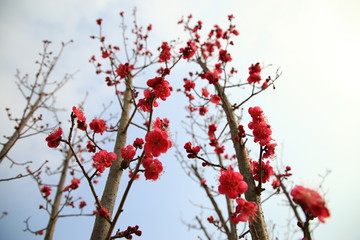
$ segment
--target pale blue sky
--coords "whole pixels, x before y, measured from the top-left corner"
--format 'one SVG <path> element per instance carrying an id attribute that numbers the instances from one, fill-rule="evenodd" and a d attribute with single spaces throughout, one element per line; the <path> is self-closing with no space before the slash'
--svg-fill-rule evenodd
<path id="1" fill-rule="evenodd" d="M 231 13 L 236 17 L 235 22 L 240 32 L 240 37 L 232 56 L 244 79 L 249 64 L 259 61 L 282 69 L 283 75 L 276 85 L 276 91 L 268 91 L 250 103 L 262 106 L 272 127 L 274 137 L 282 148 L 282 161 L 294 168 L 294 181 L 315 189 L 320 180 L 319 176 L 329 168 L 332 172 L 325 182 L 326 198 L 332 217 L 315 231 L 315 239 L 360 239 L 357 217 L 359 210 L 360 193 L 356 187 L 359 164 L 358 150 L 360 130 L 358 125 L 360 97 L 360 78 L 358 74 L 360 50 L 360 2 L 353 0 L 342 0 L 294 1 L 289 0 L 221 1 L 210 0 L 188 1 L 139 0 L 135 1 L 100 1 L 6 0 L 0 0 L 0 79 L 1 83 L 0 106 L 1 135 L 9 133 L 10 127 L 6 120 L 4 107 L 18 107 L 20 95 L 13 84 L 15 69 L 19 68 L 24 72 L 34 73 L 34 62 L 41 47 L 41 41 L 46 38 L 54 42 L 54 48 L 61 41 L 72 39 L 76 42 L 68 48 L 56 76 L 60 77 L 66 72 L 80 71 L 75 78 L 60 94 L 62 106 L 69 109 L 83 99 L 86 86 L 97 90 L 90 92 L 88 114 L 97 114 L 103 105 L 98 99 L 106 94 L 108 90 L 97 77 L 87 61 L 92 54 L 97 53 L 98 45 L 88 37 L 97 33 L 96 18 L 103 18 L 105 30 L 114 38 L 121 32 L 117 29 L 120 11 L 131 12 L 133 7 L 137 5 L 139 22 L 145 25 L 152 23 L 155 44 L 172 39 L 182 34 L 181 29 L 176 23 L 182 15 L 194 14 L 195 19 L 201 19 L 205 25 L 226 24 L 227 15 Z M 130 219 L 128 225 L 139 224 L 144 232 L 143 239 L 196 239 L 196 232 L 190 232 L 180 223 L 181 218 L 192 221 L 195 210 L 188 200 L 207 202 L 197 193 L 199 188 L 188 180 L 170 154 L 164 162 L 166 172 L 158 182 L 139 184 L 130 197 L 128 204 L 129 215 L 124 214 L 124 219 Z M 43 215 L 37 209 L 40 198 L 33 183 L 29 178 L 9 183 L 0 183 L 1 192 L 0 211 L 9 211 L 9 215 L 0 221 L 0 239 L 42 239 L 23 232 L 23 220 L 31 215 L 34 226 L 43 227 Z M 54 239 L 88 239 L 93 221 L 85 218 L 60 220 Z M 24 158 L 23 152 L 39 159 L 51 159 L 53 152 L 44 151 L 43 138 L 29 142 L 25 141 L 19 144 L 13 153 L 13 157 Z M 264 207 L 267 220 L 276 219 L 277 213 L 273 210 L 275 206 L 281 208 L 282 203 L 271 202 Z M 1 164 L 0 177 L 13 174 Z M 159 192 L 167 192 L 161 197 L 154 196 Z M 231 98 L 237 98 L 237 92 L 233 92 Z M 140 213 L 139 206 L 145 206 Z M 25 198 L 30 199 L 24 203 Z"/>

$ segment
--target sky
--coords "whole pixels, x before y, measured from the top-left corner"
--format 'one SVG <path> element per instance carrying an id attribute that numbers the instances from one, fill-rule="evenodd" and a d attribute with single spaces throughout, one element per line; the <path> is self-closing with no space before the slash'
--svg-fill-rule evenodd
<path id="1" fill-rule="evenodd" d="M 359 164 L 358 149 L 360 129 L 358 125 L 360 96 L 360 78 L 358 74 L 360 50 L 360 2 L 353 0 L 339 0 L 297 1 L 285 0 L 223 1 L 207 0 L 189 1 L 137 0 L 133 1 L 109 0 L 99 1 L 67 0 L 63 1 L 41 0 L 0 0 L 0 79 L 1 83 L 0 106 L 0 135 L 10 134 L 12 126 L 7 120 L 4 108 L 9 107 L 16 113 L 20 112 L 19 105 L 24 104 L 14 82 L 15 69 L 34 74 L 34 63 L 41 48 L 41 40 L 52 40 L 54 49 L 58 48 L 61 41 L 75 40 L 66 50 L 54 77 L 61 78 L 65 72 L 77 72 L 74 78 L 58 95 L 63 108 L 69 109 L 81 101 L 88 89 L 89 93 L 86 111 L 89 115 L 98 113 L 106 102 L 109 91 L 94 73 L 94 69 L 88 62 L 89 57 L 98 52 L 98 45 L 88 36 L 97 34 L 96 18 L 103 18 L 104 30 L 114 40 L 120 32 L 118 12 L 130 13 L 136 5 L 138 12 L 138 21 L 146 26 L 150 22 L 153 26 L 153 39 L 155 43 L 173 39 L 184 33 L 176 23 L 184 15 L 193 14 L 195 19 L 200 19 L 209 27 L 215 24 L 226 26 L 227 14 L 234 14 L 236 27 L 241 31 L 232 56 L 244 78 L 251 63 L 259 62 L 281 68 L 283 74 L 276 84 L 276 89 L 268 91 L 252 100 L 251 105 L 258 105 L 263 108 L 273 131 L 273 135 L 281 149 L 277 160 L 293 167 L 293 181 L 310 188 L 317 188 L 327 170 L 331 170 L 322 187 L 332 216 L 315 230 L 315 239 L 360 239 L 356 212 L 360 213 L 360 193 L 356 186 Z M 145 233 L 142 239 L 196 239 L 197 231 L 188 231 L 181 219 L 192 221 L 195 209 L 190 202 L 206 202 L 194 184 L 183 173 L 174 157 L 169 156 L 165 167 L 166 171 L 158 182 L 141 183 L 129 197 L 128 213 L 124 213 L 124 219 L 129 219 L 127 225 L 139 224 Z M 24 227 L 23 221 L 30 216 L 34 228 L 43 226 L 45 215 L 37 209 L 41 198 L 32 179 L 22 179 L 8 183 L 0 183 L 1 192 L 0 211 L 8 211 L 9 215 L 0 220 L 0 239 L 41 239 L 22 231 Z M 93 222 L 85 218 L 60 220 L 53 239 L 87 239 Z M 54 153 L 44 149 L 43 137 L 29 141 L 24 140 L 17 145 L 13 153 L 14 158 L 35 160 L 37 164 L 45 159 L 53 159 Z M 278 198 L 264 206 L 266 218 L 285 224 L 273 209 L 284 207 Z M 0 178 L 13 175 L 17 170 L 4 164 L 0 166 Z M 237 92 L 232 92 L 230 97 L 237 99 Z M 172 106 L 164 104 L 164 111 Z M 163 193 L 162 197 L 153 197 L 158 193 Z M 181 129 L 174 126 L 174 132 Z M 171 77 L 175 85 L 176 77 Z M 79 190 L 86 192 L 85 186 Z"/>

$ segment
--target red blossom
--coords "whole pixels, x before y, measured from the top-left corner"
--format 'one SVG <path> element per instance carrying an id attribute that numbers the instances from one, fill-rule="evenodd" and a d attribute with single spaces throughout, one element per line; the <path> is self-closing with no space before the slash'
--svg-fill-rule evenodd
<path id="1" fill-rule="evenodd" d="M 144 97 L 143 99 L 139 99 L 138 105 L 137 105 L 142 111 L 149 112 L 151 111 L 152 107 L 157 107 L 158 105 L 158 104 L 155 97 L 154 93 L 149 90 L 150 89 L 145 89 L 144 92 Z"/>
<path id="2" fill-rule="evenodd" d="M 168 44 L 167 42 L 163 42 L 160 48 L 159 49 L 161 48 L 161 51 L 159 57 L 159 62 L 165 62 L 169 60 L 170 60 L 171 56 L 170 49 L 171 51 L 171 49 Z"/>
<path id="3" fill-rule="evenodd" d="M 148 132 L 145 136 L 145 142 L 144 149 L 147 154 L 152 156 L 157 157 L 163 153 L 166 153 L 167 151 L 172 145 L 171 141 L 168 139 L 169 137 L 167 133 L 158 129 Z"/>
<path id="4" fill-rule="evenodd" d="M 102 23 L 102 19 L 100 18 L 96 20 L 96 23 L 99 25 L 103 24 Z"/>
<path id="5" fill-rule="evenodd" d="M 107 219 L 110 219 L 110 215 L 107 208 L 103 207 L 101 207 L 100 209 L 99 207 L 98 213 L 99 215 Z"/>
<path id="6" fill-rule="evenodd" d="M 39 190 L 45 195 L 43 196 L 47 198 L 51 193 L 51 189 L 52 191 L 51 187 L 44 185 L 46 186 L 44 186 Z"/>
<path id="7" fill-rule="evenodd" d="M 126 64 L 119 64 L 118 69 L 117 67 L 116 72 L 120 77 L 122 79 L 126 77 L 126 75 L 131 74 L 131 72 L 134 68 L 134 65 L 129 65 L 129 63 L 124 63 Z"/>
<path id="8" fill-rule="evenodd" d="M 252 122 L 248 123 L 248 127 L 253 130 L 254 140 L 254 142 L 259 142 L 260 145 L 263 146 L 269 145 L 272 138 L 271 137 L 271 132 L 272 134 L 271 125 L 267 124 L 266 120 L 263 115 L 263 112 L 260 107 L 250 107 L 248 111 L 252 118 Z"/>
<path id="9" fill-rule="evenodd" d="M 74 106 L 73 106 L 72 110 L 74 114 L 74 117 L 78 119 L 77 122 L 78 125 L 77 125 L 79 129 L 85 131 L 87 126 L 86 123 L 86 119 L 84 115 L 84 112 L 83 111 L 79 109 Z"/>
<path id="10" fill-rule="evenodd" d="M 62 136 L 61 136 L 63 132 L 61 127 L 60 127 L 56 129 L 45 139 L 47 142 L 48 147 L 53 148 L 57 148 L 59 146 L 62 139 Z"/>
<path id="11" fill-rule="evenodd" d="M 243 176 L 238 172 L 234 172 L 233 167 L 229 166 L 227 170 L 225 170 L 221 169 L 221 175 L 219 179 L 220 185 L 218 186 L 218 190 L 220 194 L 224 194 L 228 197 L 233 199 L 237 198 L 239 194 L 242 194 L 246 192 L 248 187 L 247 183 L 243 180 Z"/>
<path id="12" fill-rule="evenodd" d="M 221 98 L 217 95 L 210 95 L 210 101 L 215 104 L 218 105 L 220 104 Z"/>
<path id="13" fill-rule="evenodd" d="M 199 109 L 199 113 L 202 117 L 203 116 L 208 112 L 208 108 L 205 106 L 201 106 Z"/>
<path id="14" fill-rule="evenodd" d="M 184 85 L 185 91 L 191 91 L 191 89 L 194 89 L 196 85 L 195 84 L 192 80 L 184 79 L 185 84 Z"/>
<path id="15" fill-rule="evenodd" d="M 257 206 L 255 202 L 249 202 L 246 200 L 242 198 L 237 198 L 236 201 L 238 205 L 236 207 L 236 212 L 232 214 L 231 220 L 234 224 L 238 224 L 240 221 L 243 222 L 256 219 Z"/>
<path id="16" fill-rule="evenodd" d="M 165 78 L 159 77 L 155 77 L 154 79 L 150 79 L 146 82 L 148 86 L 153 88 L 153 92 L 155 96 L 165 101 L 167 97 L 168 97 L 171 95 L 171 91 L 169 86 L 169 82 L 164 79 Z"/>
<path id="17" fill-rule="evenodd" d="M 65 187 L 63 191 L 66 192 L 64 191 L 69 191 L 70 189 L 74 190 L 78 188 L 80 183 L 80 179 L 74 178 L 73 180 L 72 178 L 71 184 Z"/>
<path id="18" fill-rule="evenodd" d="M 183 59 L 189 59 L 194 56 L 195 53 L 197 49 L 197 47 L 196 43 L 190 40 L 190 41 L 187 42 L 187 47 L 183 48 L 180 49 L 180 53 L 184 54 L 183 55 Z"/>
<path id="19" fill-rule="evenodd" d="M 107 152 L 106 150 L 102 150 L 98 152 L 93 156 L 93 165 L 100 173 L 104 172 L 105 168 L 109 167 L 112 165 L 112 161 L 115 161 L 117 158 L 116 154 L 112 152 Z"/>
<path id="20" fill-rule="evenodd" d="M 208 97 L 210 93 L 209 92 L 206 88 L 202 88 L 202 96 L 204 97 Z"/>
<path id="21" fill-rule="evenodd" d="M 85 201 L 81 201 L 79 204 L 79 208 L 81 209 L 85 207 L 87 205 Z"/>
<path id="22" fill-rule="evenodd" d="M 81 122 L 86 122 L 86 117 L 85 119 L 84 112 L 80 109 L 79 109 L 74 106 L 73 106 L 72 110 L 75 115 L 75 118 L 79 119 L 77 120 Z"/>
<path id="23" fill-rule="evenodd" d="M 89 153 L 90 152 L 96 152 L 96 148 L 95 145 L 93 145 L 91 141 L 88 141 L 87 145 L 86 146 L 86 147 Z"/>
<path id="24" fill-rule="evenodd" d="M 145 168 L 145 173 L 144 173 L 146 180 L 157 180 L 159 176 L 159 175 L 163 170 L 162 164 L 158 159 L 146 158 L 145 158 L 142 163 L 144 168 Z"/>
<path id="25" fill-rule="evenodd" d="M 102 51 L 102 58 L 108 58 L 111 54 L 111 50 L 110 52 L 108 51 Z"/>
<path id="26" fill-rule="evenodd" d="M 102 119 L 93 119 L 91 123 L 89 124 L 90 128 L 91 129 L 96 133 L 100 133 L 102 135 L 104 131 L 105 131 L 109 128 L 106 125 L 106 121 Z"/>
<path id="27" fill-rule="evenodd" d="M 134 146 L 130 145 L 127 146 L 122 148 L 121 151 L 121 155 L 123 159 L 125 159 L 132 160 L 134 157 L 136 153 Z"/>
<path id="28" fill-rule="evenodd" d="M 270 162 L 268 160 L 265 164 L 263 161 L 261 165 L 261 169 L 260 170 L 260 165 L 258 161 L 251 161 L 252 173 L 254 177 L 254 180 L 259 181 L 260 181 L 260 172 L 261 170 L 261 175 L 262 183 L 265 183 L 270 180 L 270 177 L 274 174 L 272 166 L 270 166 Z"/>
<path id="29" fill-rule="evenodd" d="M 220 77 L 218 72 L 217 71 L 213 71 L 209 70 L 204 74 L 200 74 L 199 76 L 203 79 L 207 79 L 208 80 L 210 84 L 214 84 L 217 83 Z"/>
<path id="30" fill-rule="evenodd" d="M 225 50 L 221 49 L 219 52 L 219 61 L 221 61 L 225 63 L 227 62 L 231 62 L 232 60 L 231 55 Z"/>
<path id="31" fill-rule="evenodd" d="M 217 126 L 214 124 L 210 124 L 208 127 L 208 136 L 210 137 L 214 137 L 215 135 L 215 131 L 217 130 Z"/>
<path id="32" fill-rule="evenodd" d="M 136 138 L 133 144 L 134 147 L 138 149 L 142 149 L 144 142 L 145 141 L 141 138 Z"/>
<path id="33" fill-rule="evenodd" d="M 295 203 L 299 204 L 306 213 L 310 213 L 313 217 L 318 217 L 320 222 L 325 223 L 324 218 L 326 218 L 330 217 L 330 215 L 329 210 L 325 207 L 325 202 L 318 192 L 314 190 L 303 187 L 304 186 L 297 185 L 292 189 L 291 194 Z"/>
<path id="34" fill-rule="evenodd" d="M 275 149 L 277 145 L 274 143 L 268 143 L 267 145 L 266 143 L 265 153 L 263 154 L 263 158 L 271 158 L 275 156 Z"/>
<path id="35" fill-rule="evenodd" d="M 184 146 L 184 148 L 188 154 L 187 157 L 190 158 L 196 158 L 197 155 L 201 149 L 200 146 L 198 146 L 192 147 L 192 143 L 191 142 L 187 142 Z"/>
<path id="36" fill-rule="evenodd" d="M 253 83 L 260 83 L 261 79 L 261 78 L 260 74 L 262 69 L 261 68 L 259 63 L 254 64 L 256 65 L 252 64 L 249 68 L 249 75 L 248 80 L 247 78 L 248 83 L 252 84 Z"/>

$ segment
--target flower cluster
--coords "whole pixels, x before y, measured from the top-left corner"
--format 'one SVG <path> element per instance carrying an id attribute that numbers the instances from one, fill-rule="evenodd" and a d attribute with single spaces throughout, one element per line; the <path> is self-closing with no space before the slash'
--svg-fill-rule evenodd
<path id="1" fill-rule="evenodd" d="M 261 79 L 260 72 L 261 74 L 261 67 L 259 63 L 254 64 L 256 65 L 252 64 L 249 68 L 249 76 L 247 80 L 249 84 L 256 83 L 260 83 Z"/>
<path id="2" fill-rule="evenodd" d="M 131 239 L 133 238 L 132 234 L 134 234 L 138 236 L 140 236 L 142 235 L 142 231 L 139 230 L 139 226 L 137 225 L 133 227 L 129 226 L 128 227 L 125 231 L 118 231 L 115 236 L 116 238 L 120 238 Z"/>
<path id="3" fill-rule="evenodd" d="M 62 139 L 62 136 L 61 136 L 63 132 L 61 127 L 60 127 L 56 129 L 45 139 L 47 142 L 48 147 L 53 148 L 57 148 L 59 146 Z"/>
<path id="4" fill-rule="evenodd" d="M 193 41 L 188 41 L 187 43 L 187 47 L 183 48 L 180 48 L 180 53 L 184 54 L 183 55 L 183 59 L 189 59 L 193 57 L 196 52 L 197 48 L 198 48 L 195 42 Z"/>
<path id="5" fill-rule="evenodd" d="M 72 178 L 71 184 L 65 187 L 63 191 L 65 192 L 70 190 L 70 189 L 74 190 L 78 188 L 80 183 L 80 179 L 74 178 L 73 180 Z"/>
<path id="6" fill-rule="evenodd" d="M 120 150 L 122 158 L 125 159 L 132 160 L 134 157 L 136 153 L 134 146 L 130 145 L 129 145 L 125 147 L 124 147 Z"/>
<path id="7" fill-rule="evenodd" d="M 109 152 L 105 150 L 102 150 L 98 152 L 93 156 L 93 165 L 100 173 L 104 172 L 104 170 L 112 165 L 112 161 L 115 161 L 117 158 L 116 154 L 112 152 Z"/>
<path id="8" fill-rule="evenodd" d="M 156 107 L 159 105 L 156 101 L 157 97 L 164 101 L 171 95 L 171 87 L 169 86 L 169 82 L 167 81 L 162 77 L 156 77 L 147 81 L 147 85 L 152 88 L 150 89 L 145 89 L 144 92 L 144 98 L 139 100 L 138 104 L 137 106 L 141 108 L 141 110 L 148 112 L 150 112 L 152 108 L 152 107 Z"/>
<path id="9" fill-rule="evenodd" d="M 220 185 L 218 186 L 218 190 L 220 194 L 224 194 L 228 197 L 233 199 L 237 198 L 239 194 L 243 194 L 247 191 L 248 187 L 247 183 L 243 180 L 243 176 L 238 172 L 234 172 L 233 166 L 229 166 L 227 170 L 225 170 L 221 169 L 221 175 L 219 179 Z"/>
<path id="10" fill-rule="evenodd" d="M 215 64 L 215 66 L 214 70 L 209 70 L 205 73 L 203 74 L 199 74 L 199 76 L 203 79 L 204 79 L 208 80 L 210 84 L 214 84 L 217 83 L 220 78 L 219 74 L 220 75 L 222 73 L 221 64 L 217 63 L 219 64 Z"/>
<path id="11" fill-rule="evenodd" d="M 187 142 L 184 146 L 184 148 L 188 154 L 187 157 L 190 158 L 196 158 L 197 155 L 201 148 L 199 147 L 201 146 L 198 146 L 192 147 L 192 143 L 191 142 Z"/>
<path id="12" fill-rule="evenodd" d="M 295 203 L 299 204 L 306 213 L 311 214 L 312 217 L 318 217 L 320 222 L 324 223 L 324 218 L 326 218 L 330 217 L 330 215 L 329 210 L 325 207 L 325 202 L 318 192 L 314 191 L 314 190 L 303 187 L 304 186 L 297 185 L 292 189 L 291 194 Z"/>
<path id="13" fill-rule="evenodd" d="M 46 186 L 43 186 L 40 190 L 44 195 L 45 199 L 46 198 L 51 194 L 51 189 L 52 191 L 51 187 L 44 185 Z"/>
<path id="14" fill-rule="evenodd" d="M 93 119 L 89 125 L 91 130 L 92 130 L 96 133 L 100 133 L 102 135 L 104 131 L 105 131 L 109 128 L 106 125 L 106 121 L 102 119 Z"/>
<path id="15" fill-rule="evenodd" d="M 171 53 L 170 52 L 171 48 L 169 46 L 167 42 L 163 42 L 160 48 L 159 47 L 159 51 L 161 48 L 161 51 L 159 57 L 159 62 L 165 62 L 169 60 L 170 60 L 171 56 Z"/>
<path id="16" fill-rule="evenodd" d="M 162 162 L 157 159 L 153 159 L 152 157 L 146 157 L 143 161 L 143 163 L 142 164 L 145 169 L 145 173 L 144 174 L 146 179 L 149 180 L 156 180 L 158 179 L 160 174 L 163 170 Z"/>
<path id="17" fill-rule="evenodd" d="M 99 208 L 98 213 L 99 215 L 107 219 L 110 219 L 110 215 L 108 209 L 104 207 L 100 207 L 102 208 Z"/>
<path id="18" fill-rule="evenodd" d="M 87 126 L 86 123 L 86 117 L 85 119 L 84 112 L 80 109 L 79 109 L 74 106 L 73 107 L 72 109 L 73 113 L 73 117 L 76 118 L 77 118 L 77 122 L 78 126 L 79 129 L 85 131 Z"/>
<path id="19" fill-rule="evenodd" d="M 246 200 L 242 198 L 237 198 L 236 200 L 237 204 L 235 213 L 232 214 L 231 220 L 234 224 L 238 224 L 240 222 L 245 222 L 250 220 L 254 220 L 256 218 L 257 206 L 255 202 L 249 202 Z"/>
<path id="20" fill-rule="evenodd" d="M 268 160 L 265 164 L 263 161 L 261 165 L 261 169 L 260 170 L 260 165 L 258 161 L 251 161 L 252 173 L 254 177 L 254 180 L 259 181 L 260 181 L 260 177 L 263 184 L 270 180 L 270 178 L 274 173 L 272 166 L 270 166 L 270 162 Z"/>
<path id="21" fill-rule="evenodd" d="M 162 120 L 159 118 L 157 118 L 153 125 L 153 130 L 148 132 L 145 136 L 145 143 L 144 147 L 145 153 L 149 156 L 157 157 L 161 155 L 162 153 L 166 153 L 171 146 L 172 146 L 172 142 L 169 139 L 169 134 L 167 129 L 168 121 L 167 119 Z"/>
<path id="22" fill-rule="evenodd" d="M 134 65 L 129 65 L 129 63 L 124 63 L 126 64 L 119 64 L 118 69 L 117 67 L 116 72 L 120 77 L 122 79 L 123 79 L 128 75 L 132 73 L 130 72 L 134 69 Z"/>
<path id="23" fill-rule="evenodd" d="M 248 111 L 252 118 L 252 122 L 248 123 L 248 127 L 253 130 L 254 140 L 254 142 L 259 142 L 260 146 L 264 146 L 264 153 L 262 157 L 265 158 L 270 158 L 274 156 L 275 154 L 275 149 L 276 145 L 275 143 L 271 143 L 272 138 L 271 137 L 272 132 L 271 127 L 267 122 L 260 107 L 256 106 L 257 107 L 250 107 Z"/>
<path id="24" fill-rule="evenodd" d="M 225 50 L 221 49 L 220 48 L 219 55 L 219 61 L 222 61 L 224 63 L 232 61 L 231 55 Z"/>

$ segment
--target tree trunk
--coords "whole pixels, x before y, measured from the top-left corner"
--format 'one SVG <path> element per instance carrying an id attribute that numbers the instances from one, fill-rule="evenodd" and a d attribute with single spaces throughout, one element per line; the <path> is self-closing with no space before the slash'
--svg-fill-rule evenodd
<path id="1" fill-rule="evenodd" d="M 68 151 L 63 164 L 63 167 L 57 188 L 56 196 L 55 196 L 49 221 L 46 230 L 46 234 L 44 238 L 44 240 L 52 240 L 55 229 L 55 226 L 58 219 L 58 215 L 63 191 L 66 179 L 68 169 L 71 157 L 74 155 L 72 153 L 69 149 Z"/>
<path id="2" fill-rule="evenodd" d="M 254 221 L 250 222 L 250 232 L 253 240 L 267 240 L 269 239 L 265 221 L 262 210 L 261 201 L 261 196 L 257 193 L 257 189 L 253 177 L 248 154 L 243 141 L 239 142 L 234 140 L 238 137 L 238 125 L 237 120 L 231 105 L 226 95 L 225 95 L 223 87 L 217 82 L 215 85 L 218 94 L 222 100 L 222 107 L 226 113 L 227 121 L 229 125 L 231 136 L 238 161 L 239 169 L 245 180 L 248 185 L 248 189 L 245 193 L 245 198 L 249 201 L 255 202 L 257 204 L 258 210 L 256 218 Z"/>
<path id="3" fill-rule="evenodd" d="M 117 155 L 117 160 L 113 162 L 112 166 L 111 166 L 102 197 L 101 202 L 102 206 L 108 209 L 110 216 L 112 215 L 114 208 L 115 203 L 122 174 L 121 165 L 122 159 L 120 153 L 120 149 L 124 147 L 126 143 L 127 137 L 127 130 L 125 129 L 129 121 L 130 117 L 130 113 L 132 102 L 132 76 L 127 75 L 126 80 L 126 84 L 127 86 L 124 95 L 123 107 L 118 129 L 114 150 Z M 105 240 L 108 232 L 110 228 L 110 224 L 104 217 L 97 215 L 95 221 L 91 237 L 91 240 Z"/>

